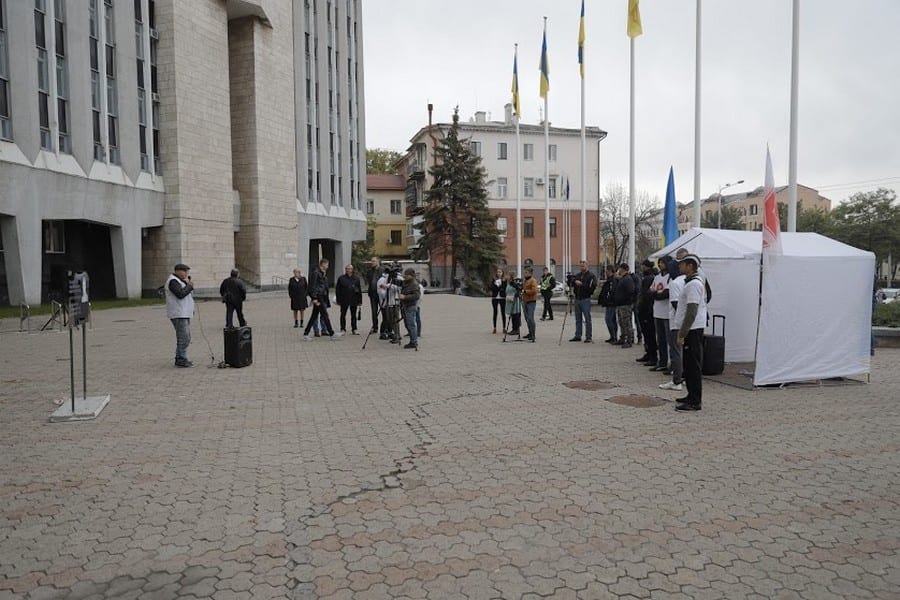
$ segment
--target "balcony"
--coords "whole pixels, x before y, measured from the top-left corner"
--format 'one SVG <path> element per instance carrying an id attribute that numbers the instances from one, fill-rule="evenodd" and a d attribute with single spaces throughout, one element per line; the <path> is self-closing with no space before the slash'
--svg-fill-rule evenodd
<path id="1" fill-rule="evenodd" d="M 409 178 L 424 179 L 425 175 L 425 169 L 423 164 L 417 161 L 409 164 L 406 169 L 406 176 Z"/>

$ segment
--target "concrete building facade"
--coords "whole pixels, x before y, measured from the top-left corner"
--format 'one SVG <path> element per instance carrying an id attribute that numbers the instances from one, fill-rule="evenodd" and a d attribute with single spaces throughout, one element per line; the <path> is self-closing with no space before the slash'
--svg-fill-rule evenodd
<path id="1" fill-rule="evenodd" d="M 551 266 L 558 277 L 563 275 L 564 247 L 564 231 L 567 208 L 571 229 L 570 259 L 575 262 L 585 258 L 594 268 L 600 260 L 599 209 L 600 144 L 607 134 L 597 127 L 586 127 L 586 209 L 587 257 L 580 257 L 581 221 L 581 129 L 549 127 L 549 144 L 545 145 L 543 124 L 520 124 L 520 149 L 516 145 L 516 137 L 511 105 L 506 105 L 504 121 L 490 121 L 485 112 L 478 112 L 467 122 L 459 120 L 459 139 L 468 140 L 470 151 L 480 156 L 486 173 L 489 210 L 497 216 L 503 249 L 502 266 L 516 268 L 517 240 L 521 234 L 523 264 L 532 264 L 538 273 L 544 265 L 546 232 L 545 193 L 550 196 L 550 246 Z M 406 199 L 407 211 L 424 204 L 427 191 L 434 181 L 428 171 L 435 163 L 434 149 L 449 130 L 451 123 L 435 123 L 422 128 L 413 136 L 409 149 L 398 165 L 407 180 Z M 521 154 L 520 180 L 522 231 L 516 229 L 516 171 L 517 149 Z M 406 242 L 411 252 L 418 248 L 419 218 L 409 217 Z M 450 267 L 432 264 L 432 276 L 448 284 L 447 273 Z M 545 157 L 549 153 L 549 178 L 545 178 Z M 570 195 L 566 201 L 566 184 Z"/>
<path id="2" fill-rule="evenodd" d="M 0 0 L 0 265 L 0 303 L 42 302 L 61 294 L 66 270 L 88 270 L 95 297 L 133 297 L 156 290 L 176 262 L 189 263 L 196 286 L 213 291 L 235 265 L 252 284 L 265 287 L 324 256 L 339 264 L 349 262 L 352 242 L 366 235 L 360 170 L 365 156 L 360 0 L 31 0 Z"/>
<path id="3" fill-rule="evenodd" d="M 367 191 L 366 210 L 368 221 L 367 238 L 373 246 L 373 251 L 376 256 L 390 260 L 410 258 L 407 248 L 407 221 L 405 207 L 406 178 L 398 175 L 369 174 L 367 178 Z"/>

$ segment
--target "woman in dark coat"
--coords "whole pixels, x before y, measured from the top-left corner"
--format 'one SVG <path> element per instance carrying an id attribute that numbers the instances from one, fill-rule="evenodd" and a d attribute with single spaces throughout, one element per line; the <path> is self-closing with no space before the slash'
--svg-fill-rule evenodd
<path id="1" fill-rule="evenodd" d="M 304 312 L 308 305 L 307 297 L 308 285 L 306 278 L 302 276 L 300 268 L 296 268 L 293 272 L 293 277 L 289 280 L 288 289 L 294 320 L 294 328 L 304 325 Z M 298 311 L 300 319 L 298 323 Z"/>

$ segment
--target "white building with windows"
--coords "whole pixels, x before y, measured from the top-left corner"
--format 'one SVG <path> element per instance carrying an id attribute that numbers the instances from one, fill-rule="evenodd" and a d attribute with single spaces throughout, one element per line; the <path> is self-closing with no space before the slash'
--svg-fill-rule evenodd
<path id="1" fill-rule="evenodd" d="M 241 0 L 0 0 L 0 304 L 39 303 L 62 295 L 68 270 L 88 270 L 94 297 L 134 297 L 158 288 L 176 262 L 189 263 L 197 287 L 213 290 L 235 265 L 249 282 L 265 287 L 324 256 L 339 264 L 349 262 L 352 241 L 365 237 L 364 180 L 365 150 L 360 0 L 297 0 L 293 2 Z"/>
<path id="2" fill-rule="evenodd" d="M 468 141 L 471 151 L 481 157 L 486 173 L 489 209 L 497 215 L 506 265 L 515 266 L 517 235 L 522 235 L 523 262 L 529 262 L 539 268 L 544 266 L 546 230 L 545 204 L 548 193 L 550 208 L 550 251 L 552 266 L 561 268 L 564 258 L 564 225 L 568 217 L 571 226 L 572 238 L 569 254 L 573 262 L 580 260 L 581 220 L 581 129 L 549 127 L 549 144 L 545 145 L 543 124 L 520 124 L 521 159 L 520 184 L 516 185 L 516 136 L 511 105 L 507 105 L 503 121 L 490 120 L 486 112 L 477 112 L 470 120 L 459 122 L 459 138 Z M 448 122 L 427 125 L 413 135 L 409 149 L 399 165 L 407 179 L 407 210 L 424 204 L 433 181 L 428 171 L 435 163 L 434 148 L 452 125 Z M 586 127 L 586 187 L 584 195 L 587 215 L 587 259 L 592 266 L 599 263 L 599 207 L 600 143 L 608 135 L 600 127 Z M 407 244 L 411 252 L 418 247 L 418 221 L 411 219 Z M 516 232 L 516 194 L 521 195 L 522 231 Z M 440 265 L 432 264 L 432 273 L 441 276 Z M 549 160 L 549 178 L 545 173 L 545 154 Z M 557 268 L 557 276 L 563 273 Z"/>

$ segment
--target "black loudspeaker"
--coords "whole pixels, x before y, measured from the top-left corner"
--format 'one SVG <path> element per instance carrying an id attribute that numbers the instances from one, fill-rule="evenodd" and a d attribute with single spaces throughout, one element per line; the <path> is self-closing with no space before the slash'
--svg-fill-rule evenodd
<path id="1" fill-rule="evenodd" d="M 224 360 L 229 366 L 237 368 L 248 366 L 252 364 L 252 329 L 248 326 L 230 329 L 224 329 Z"/>
<path id="2" fill-rule="evenodd" d="M 724 371 L 725 365 L 725 316 L 721 315 L 713 315 L 712 320 L 712 328 L 711 335 L 704 336 L 704 349 L 702 369 L 702 375 L 719 375 Z M 721 319 L 722 325 L 722 330 L 721 335 L 715 335 L 717 319 Z"/>

